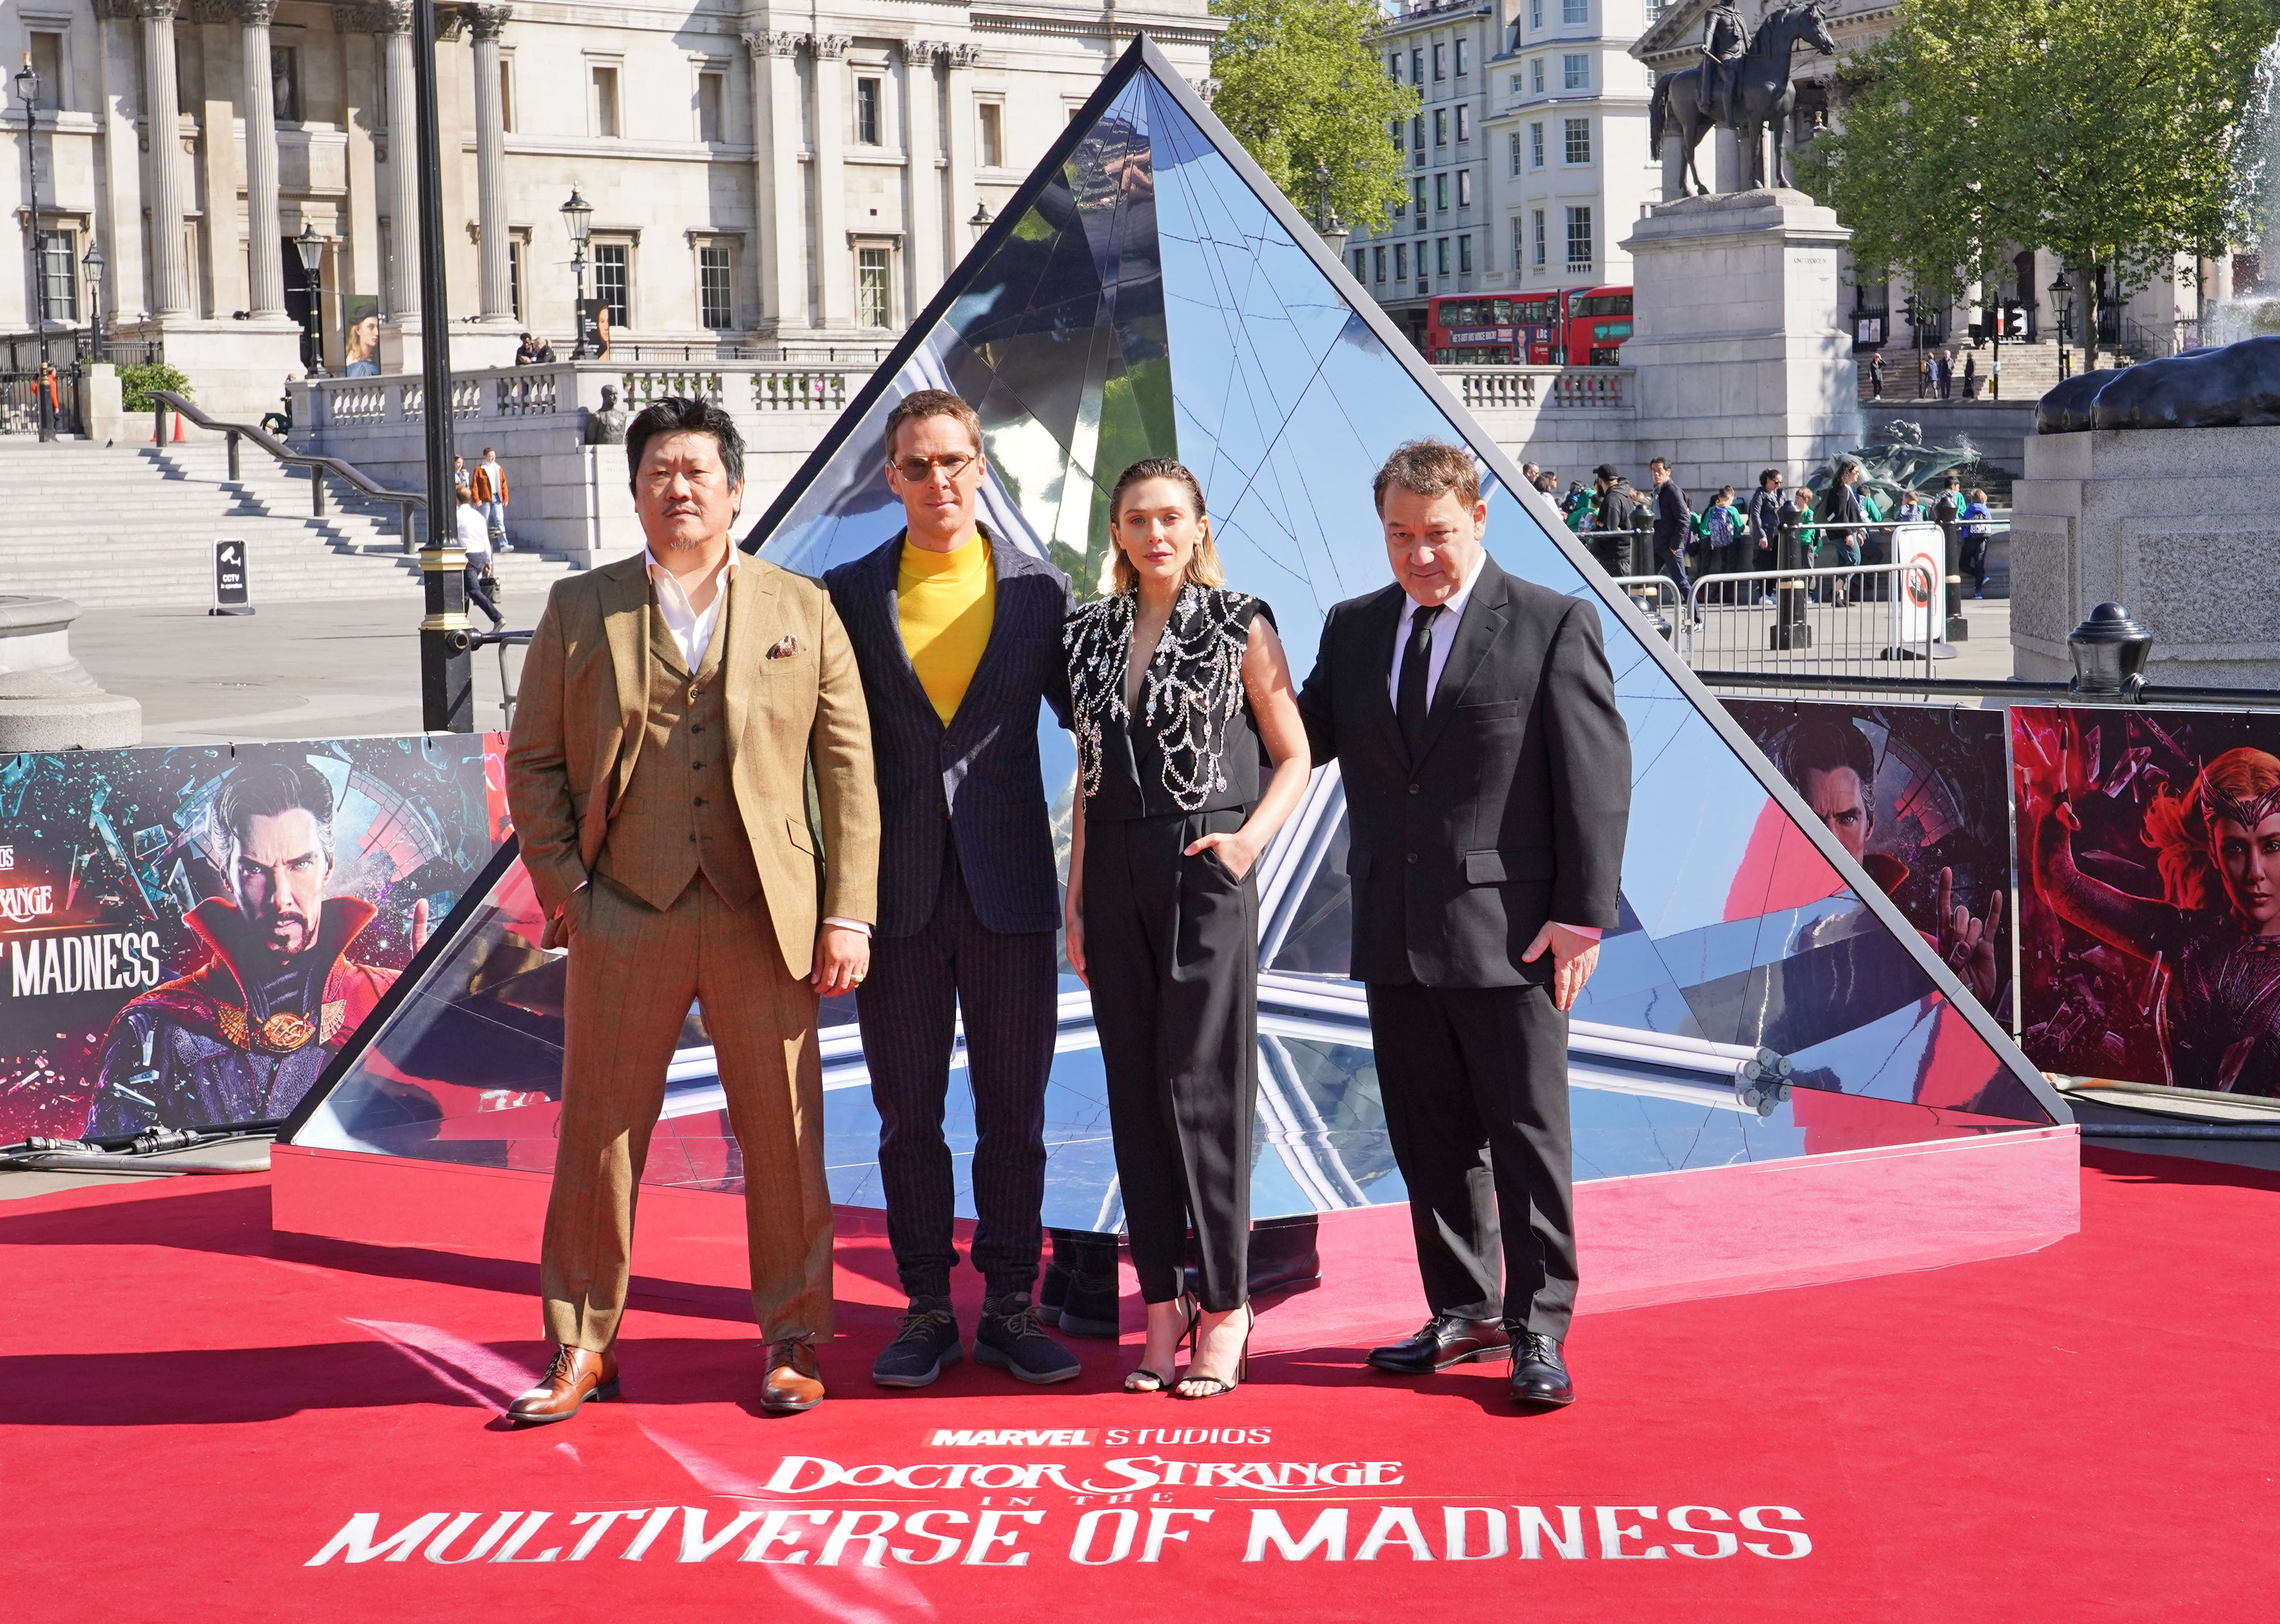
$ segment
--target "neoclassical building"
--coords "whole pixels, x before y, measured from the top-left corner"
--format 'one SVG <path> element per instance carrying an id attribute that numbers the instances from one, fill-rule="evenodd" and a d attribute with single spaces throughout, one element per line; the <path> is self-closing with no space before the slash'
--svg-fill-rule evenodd
<path id="1" fill-rule="evenodd" d="M 592 206 L 586 288 L 606 304 L 618 344 L 720 350 L 883 345 L 918 309 L 1041 154 L 1132 35 L 1144 29 L 1201 86 L 1217 25 L 1201 0 L 1152 0 L 1105 9 L 1034 0 L 855 0 L 825 7 L 548 0 L 437 7 L 442 196 L 456 366 L 505 362 L 523 327 L 549 335 L 565 355 L 574 325 L 570 239 L 561 209 L 574 190 Z M 273 402 L 314 329 L 327 369 L 343 369 L 365 313 L 381 318 L 381 356 L 389 370 L 413 364 L 422 327 L 416 249 L 416 151 L 411 0 L 11 0 L 0 19 L 0 50 L 29 58 L 42 80 L 33 148 L 40 211 L 31 220 L 24 122 L 11 86 L 1 141 L 12 161 L 4 193 L 27 240 L 23 274 L 0 276 L 0 331 L 30 332 L 42 287 L 51 328 L 82 327 L 96 300 L 112 335 L 157 337 L 210 399 L 237 407 Z M 293 240 L 312 233 L 322 242 L 310 274 Z M 82 269 L 90 242 L 103 250 L 99 287 Z"/>

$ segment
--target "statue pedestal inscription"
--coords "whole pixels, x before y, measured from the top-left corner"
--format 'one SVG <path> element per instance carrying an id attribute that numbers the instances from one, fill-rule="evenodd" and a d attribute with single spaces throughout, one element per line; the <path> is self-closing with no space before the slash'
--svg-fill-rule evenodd
<path id="1" fill-rule="evenodd" d="M 1633 259 L 1635 330 L 1622 348 L 1622 363 L 1637 369 L 1638 449 L 1643 456 L 1666 455 L 1691 496 L 1729 481 L 1746 489 L 1762 467 L 1777 467 L 1794 481 L 1821 462 L 1859 443 L 1862 430 L 1850 336 L 1838 321 L 1838 250 L 1851 237 L 1832 212 L 1798 190 L 1781 189 L 1684 198 L 1652 207 L 1623 245 Z"/>
<path id="2" fill-rule="evenodd" d="M 2014 675 L 2026 680 L 2064 680 L 2074 673 L 2066 636 L 2099 601 L 2120 601 L 2154 636 L 2148 681 L 2189 686 L 2280 687 L 2280 600 L 2269 589 L 2280 535 L 2280 426 L 2099 430 L 2030 435 L 2025 442 L 2025 477 L 2014 485 L 2010 558 Z"/>

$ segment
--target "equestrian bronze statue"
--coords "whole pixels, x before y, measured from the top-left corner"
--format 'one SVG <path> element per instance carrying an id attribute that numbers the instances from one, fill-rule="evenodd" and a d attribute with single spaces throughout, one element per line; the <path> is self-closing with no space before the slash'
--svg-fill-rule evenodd
<path id="1" fill-rule="evenodd" d="M 1650 108 L 1650 149 L 1660 155 L 1665 131 L 1675 127 L 1684 158 L 1680 184 L 1693 195 L 1708 196 L 1713 189 L 1702 182 L 1694 154 L 1704 134 L 1722 124 L 1736 130 L 1742 159 L 1739 189 L 1752 189 L 1768 184 L 1764 144 L 1769 128 L 1773 136 L 1772 185 L 1792 185 L 1783 160 L 1783 133 L 1796 105 L 1796 89 L 1791 76 L 1791 54 L 1800 42 L 1832 57 L 1837 47 L 1828 28 L 1826 0 L 1807 0 L 1806 4 L 1784 6 L 1767 15 L 1745 51 L 1731 55 L 1729 29 L 1739 25 L 1729 6 L 1717 6 L 1706 17 L 1702 65 L 1659 77 Z"/>

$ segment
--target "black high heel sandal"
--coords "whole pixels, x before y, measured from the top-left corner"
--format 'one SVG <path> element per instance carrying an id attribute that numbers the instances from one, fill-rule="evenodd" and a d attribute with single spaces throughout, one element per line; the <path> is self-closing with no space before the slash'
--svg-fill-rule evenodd
<path id="1" fill-rule="evenodd" d="M 1191 1374 L 1184 1376 L 1172 1389 L 1173 1396 L 1181 1399 L 1199 1400 L 1221 1397 L 1231 1392 L 1247 1378 L 1248 1343 L 1256 1323 L 1256 1311 L 1245 1304 L 1246 1327 L 1235 1378 L 1230 1382 L 1213 1376 Z M 1200 1331 L 1194 1331 L 1195 1351 L 1199 1357 Z M 1184 1390 L 1191 1382 L 1204 1389 L 1191 1392 Z"/>
<path id="2" fill-rule="evenodd" d="M 1172 1386 L 1171 1379 L 1143 1365 L 1128 1374 L 1122 1389 L 1128 1393 L 1160 1393 Z M 1201 1310 L 1194 1298 L 1183 1293 L 1174 1302 L 1187 1304 L 1186 1321 L 1175 1343 L 1173 1351 L 1175 1361 L 1181 1344 L 1195 1338 Z"/>

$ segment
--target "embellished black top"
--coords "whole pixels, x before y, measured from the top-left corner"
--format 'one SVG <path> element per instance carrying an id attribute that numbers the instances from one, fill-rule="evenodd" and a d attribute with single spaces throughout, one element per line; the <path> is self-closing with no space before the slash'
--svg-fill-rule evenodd
<path id="1" fill-rule="evenodd" d="M 1241 667 L 1252 618 L 1262 613 L 1273 626 L 1273 612 L 1260 599 L 1232 589 L 1184 585 L 1142 679 L 1136 706 L 1127 707 L 1125 688 L 1136 613 L 1136 594 L 1122 592 L 1079 608 L 1065 624 L 1063 640 L 1068 659 L 1082 788 L 1088 818 L 1127 819 L 1249 807 L 1259 797 L 1263 753 L 1244 686 Z"/>

